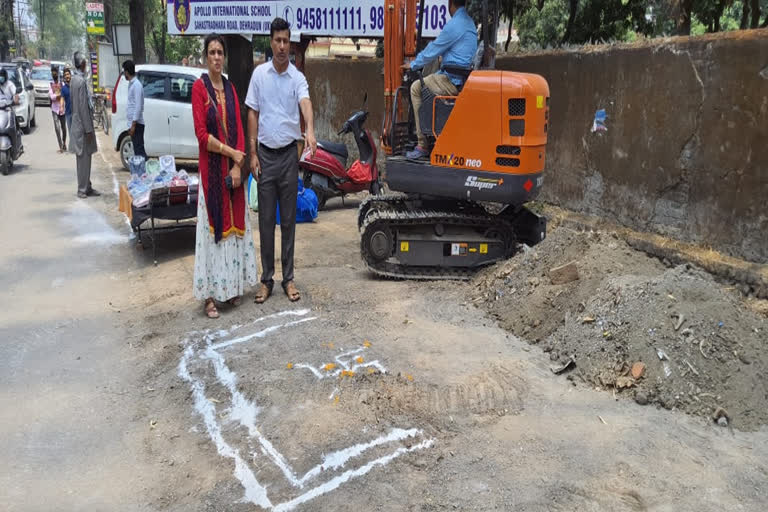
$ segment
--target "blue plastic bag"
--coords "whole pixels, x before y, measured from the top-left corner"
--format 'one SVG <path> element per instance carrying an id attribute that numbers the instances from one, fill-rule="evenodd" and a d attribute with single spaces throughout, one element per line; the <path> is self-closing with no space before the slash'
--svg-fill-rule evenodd
<path id="1" fill-rule="evenodd" d="M 304 187 L 301 178 L 298 178 L 298 183 L 296 223 L 312 222 L 317 218 L 318 212 L 318 200 L 316 195 L 313 190 Z M 277 225 L 280 225 L 280 209 L 278 204 L 276 216 L 276 221 Z"/>

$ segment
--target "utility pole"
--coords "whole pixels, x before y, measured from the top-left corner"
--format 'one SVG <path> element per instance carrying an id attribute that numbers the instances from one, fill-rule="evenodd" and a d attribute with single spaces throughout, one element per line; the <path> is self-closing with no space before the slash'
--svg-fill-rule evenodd
<path id="1" fill-rule="evenodd" d="M 40 18 L 39 22 L 40 28 L 40 56 L 44 58 L 45 56 L 44 34 L 45 20 L 45 0 L 38 0 L 39 4 Z"/>
<path id="2" fill-rule="evenodd" d="M 18 31 L 18 38 L 14 33 L 14 37 L 17 41 L 16 47 L 17 49 L 16 56 L 20 58 L 23 54 L 23 39 L 22 16 L 21 9 L 19 4 L 22 2 L 18 1 L 15 3 L 17 19 Z"/>

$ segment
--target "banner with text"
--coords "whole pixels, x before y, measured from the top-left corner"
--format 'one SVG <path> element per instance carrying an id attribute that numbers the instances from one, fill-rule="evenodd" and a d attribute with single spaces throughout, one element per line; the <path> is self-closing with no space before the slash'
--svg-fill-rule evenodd
<path id="1" fill-rule="evenodd" d="M 268 34 L 272 20 L 276 17 L 286 18 L 291 27 L 292 32 L 315 36 L 352 37 L 374 38 L 383 37 L 384 13 L 385 0 L 183 0 L 167 0 L 168 32 L 175 35 L 203 35 L 215 32 L 222 34 Z M 436 37 L 450 17 L 448 10 L 448 0 L 425 0 L 423 37 Z"/>
<path id="2" fill-rule="evenodd" d="M 86 3 L 86 17 L 87 33 L 94 35 L 105 35 L 104 16 L 104 5 L 101 3 L 90 3 Z"/>

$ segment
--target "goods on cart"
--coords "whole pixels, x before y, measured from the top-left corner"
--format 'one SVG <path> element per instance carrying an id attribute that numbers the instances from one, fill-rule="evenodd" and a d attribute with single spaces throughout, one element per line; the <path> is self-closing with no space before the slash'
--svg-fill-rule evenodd
<path id="1" fill-rule="evenodd" d="M 128 190 L 133 200 L 133 205 L 138 208 L 147 206 L 151 198 L 167 198 L 171 204 L 196 203 L 198 190 L 199 180 L 196 175 L 191 176 L 184 170 L 176 170 L 174 158 L 170 155 L 142 162 L 145 171 L 141 174 L 133 174 L 127 185 Z"/>

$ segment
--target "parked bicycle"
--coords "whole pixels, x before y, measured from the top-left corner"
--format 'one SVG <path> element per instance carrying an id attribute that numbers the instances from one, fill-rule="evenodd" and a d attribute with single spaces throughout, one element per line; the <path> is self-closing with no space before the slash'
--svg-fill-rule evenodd
<path id="1" fill-rule="evenodd" d="M 94 125 L 95 129 L 103 129 L 105 134 L 109 134 L 110 122 L 110 117 L 108 105 L 108 98 L 106 94 L 100 93 L 93 94 L 94 110 Z"/>

